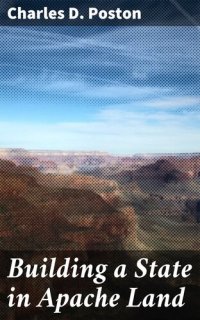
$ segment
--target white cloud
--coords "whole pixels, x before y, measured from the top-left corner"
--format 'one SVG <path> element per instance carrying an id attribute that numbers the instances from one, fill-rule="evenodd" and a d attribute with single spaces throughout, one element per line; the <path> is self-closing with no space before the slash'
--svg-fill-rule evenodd
<path id="1" fill-rule="evenodd" d="M 156 100 L 148 101 L 145 103 L 143 104 L 150 107 L 159 108 L 181 108 L 193 106 L 199 106 L 200 108 L 200 96 L 172 96 L 168 97 L 164 97 Z"/>
<path id="2" fill-rule="evenodd" d="M 152 152 L 198 152 L 200 143 L 199 128 L 197 123 L 200 119 L 199 113 L 195 112 L 179 114 L 170 114 L 163 112 L 156 112 L 151 114 L 135 112 L 114 110 L 107 109 L 96 115 L 94 121 L 72 122 L 67 122 L 51 124 L 14 122 L 0 122 L 0 145 L 3 147 L 21 147 L 28 148 L 78 150 L 98 150 L 121 154 L 128 154 L 141 152 L 145 153 Z"/>
<path id="3" fill-rule="evenodd" d="M 39 72 L 35 75 L 30 74 L 22 75 L 16 77 L 12 77 L 8 79 L 4 79 L 0 80 L 0 85 L 19 87 L 23 89 L 28 89 L 34 91 L 46 92 L 53 93 L 64 94 L 73 93 L 76 95 L 85 97 L 96 98 L 133 99 L 144 98 L 150 95 L 160 94 L 165 94 L 171 92 L 171 88 L 164 88 L 156 86 L 144 86 L 140 87 L 128 85 L 117 83 L 93 85 L 91 84 L 91 80 L 94 80 L 93 77 L 67 73 L 62 72 L 54 70 L 54 71 L 44 69 L 42 72 Z"/>

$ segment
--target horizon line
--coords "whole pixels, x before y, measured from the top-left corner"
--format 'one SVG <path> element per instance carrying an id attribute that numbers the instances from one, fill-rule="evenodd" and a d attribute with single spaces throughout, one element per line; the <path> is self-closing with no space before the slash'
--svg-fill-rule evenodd
<path id="1" fill-rule="evenodd" d="M 4 148 L 0 147 L 0 153 L 3 151 L 7 152 L 12 151 L 21 151 L 30 152 L 37 153 L 35 152 L 44 153 L 69 153 L 74 154 L 72 153 L 92 154 L 98 153 L 100 155 L 104 155 L 116 157 L 125 157 L 144 156 L 154 156 L 173 155 L 200 155 L 200 151 L 198 152 L 172 152 L 144 152 L 128 154 L 119 154 L 111 153 L 106 151 L 94 150 L 80 150 L 52 149 L 29 149 L 17 147 L 11 148 L 13 147 Z"/>

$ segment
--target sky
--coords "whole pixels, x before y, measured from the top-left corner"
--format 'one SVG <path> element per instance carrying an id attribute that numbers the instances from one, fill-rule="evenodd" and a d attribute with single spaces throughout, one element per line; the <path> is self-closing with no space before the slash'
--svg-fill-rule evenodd
<path id="1" fill-rule="evenodd" d="M 91 151 L 103 151 L 119 155 L 129 155 L 137 153 L 165 153 L 200 152 L 200 28 L 194 27 L 36 27 L 0 27 L 0 148 L 16 148 Z"/>

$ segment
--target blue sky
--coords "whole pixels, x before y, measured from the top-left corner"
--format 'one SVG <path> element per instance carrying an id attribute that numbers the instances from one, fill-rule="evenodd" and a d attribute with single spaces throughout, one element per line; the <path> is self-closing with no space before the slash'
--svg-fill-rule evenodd
<path id="1" fill-rule="evenodd" d="M 152 153 L 171 152 L 199 152 L 200 142 L 200 31 L 197 27 L 90 27 L 55 27 L 39 27 L 35 28 L 27 27 L 0 27 L 0 147 L 23 147 L 29 149 L 49 149 L 82 150 L 87 151 L 94 150 L 105 151 L 116 154 Z"/>

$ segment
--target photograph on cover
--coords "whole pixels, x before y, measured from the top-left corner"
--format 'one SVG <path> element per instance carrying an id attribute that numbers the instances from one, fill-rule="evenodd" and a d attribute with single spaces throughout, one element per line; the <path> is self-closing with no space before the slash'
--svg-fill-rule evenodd
<path id="1" fill-rule="evenodd" d="M 80 28 L 26 27 L 1 27 L 1 47 L 0 51 L 1 63 L 0 84 L 1 88 L 0 125 L 1 223 L 1 248 L 22 249 L 57 247 L 68 245 L 73 248 L 123 246 L 127 249 L 187 249 L 198 250 L 200 213 L 199 99 L 199 63 L 198 47 L 199 29 L 195 27 L 137 27 L 111 28 L 85 27 Z"/>

